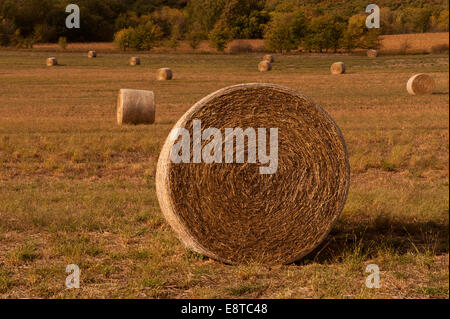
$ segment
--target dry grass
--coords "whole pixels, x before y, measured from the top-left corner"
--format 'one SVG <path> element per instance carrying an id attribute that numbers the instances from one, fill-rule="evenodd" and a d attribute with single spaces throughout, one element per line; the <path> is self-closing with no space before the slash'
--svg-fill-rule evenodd
<path id="1" fill-rule="evenodd" d="M 380 51 L 381 54 L 429 53 L 443 53 L 448 52 L 449 40 L 449 32 L 443 32 L 441 33 L 400 34 L 398 35 L 385 35 L 380 37 L 381 44 Z M 241 39 L 232 41 L 227 45 L 226 53 L 256 53 L 265 51 L 265 47 L 264 40 L 256 39 Z M 209 41 L 201 41 L 199 45 L 196 49 L 192 49 L 187 41 L 180 41 L 180 45 L 175 50 L 163 46 L 152 49 L 155 53 L 176 53 L 180 54 L 201 53 L 218 53 L 215 49 L 209 45 Z M 70 43 L 65 50 L 69 52 L 86 52 L 94 48 L 98 52 L 119 52 L 118 48 L 112 43 Z M 52 52 L 63 51 L 57 44 L 36 44 L 33 49 L 35 51 L 50 51 Z"/>
<path id="2" fill-rule="evenodd" d="M 447 49 L 448 51 L 449 39 L 449 32 L 443 32 L 441 33 L 427 33 L 413 34 L 391 35 L 381 36 L 381 45 L 380 49 L 381 53 L 385 54 L 394 53 L 422 53 L 426 52 L 429 53 L 433 51 L 433 47 L 440 45 L 447 45 Z"/>
<path id="3" fill-rule="evenodd" d="M 43 63 L 48 53 L 0 51 L 0 246 L 0 298 L 35 297 L 68 298 L 134 297 L 179 298 L 183 297 L 354 298 L 449 298 L 448 214 L 449 204 L 448 186 L 449 134 L 448 55 L 382 56 L 376 59 L 359 56 L 339 56 L 350 70 L 337 81 L 330 80 L 329 67 L 336 57 L 324 55 L 302 57 L 277 55 L 277 66 L 271 73 L 260 73 L 255 67 L 262 55 L 143 55 L 141 68 L 129 68 L 127 54 L 101 54 L 97 59 L 88 60 L 83 53 L 55 53 L 61 66 L 47 69 Z M 324 244 L 297 264 L 271 268 L 259 265 L 228 266 L 184 250 L 163 218 L 155 195 L 155 167 L 162 144 L 174 123 L 194 102 L 217 89 L 237 83 L 258 81 L 276 83 L 302 92 L 323 106 L 342 129 L 349 151 L 352 174 L 349 196 L 344 212 Z M 122 87 L 155 91 L 157 100 L 156 124 L 149 126 L 117 126 L 115 112 L 117 92 Z M 405 89 L 407 78 L 418 72 L 431 73 L 436 81 L 436 93 L 426 96 L 409 96 Z M 66 265 L 76 263 L 82 270 L 81 290 L 65 290 Z M 364 286 L 366 264 L 377 263 L 381 270 L 381 289 L 371 290 Z M 170 64 L 177 76 L 173 81 L 157 81 L 154 75 L 157 69 Z"/>

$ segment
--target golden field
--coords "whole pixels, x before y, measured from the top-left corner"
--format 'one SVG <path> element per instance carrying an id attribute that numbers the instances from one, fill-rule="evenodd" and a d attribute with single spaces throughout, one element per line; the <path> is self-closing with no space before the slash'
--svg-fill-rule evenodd
<path id="1" fill-rule="evenodd" d="M 128 67 L 128 55 L 91 44 L 82 47 L 79 52 L 50 52 L 54 47 L 41 47 L 28 51 L 0 51 L 0 298 L 314 298 L 449 298 L 449 55 L 385 55 L 375 59 L 354 55 L 278 55 L 270 73 L 258 73 L 257 68 L 261 55 L 181 54 L 140 54 L 142 66 Z M 261 82 L 274 83 L 300 91 L 321 105 L 335 120 L 342 130 L 349 152 L 351 168 L 350 193 L 342 215 L 324 243 L 305 258 L 295 264 L 273 267 L 256 264 L 233 266 L 223 264 L 185 250 L 162 216 L 155 194 L 155 170 L 159 152 L 171 128 L 187 109 L 204 96 L 223 87 L 244 82 Z M 115 103 L 120 87 L 155 91 L 157 105 L 156 124 L 147 126 L 116 126 Z M 409 96 L 406 91 L 406 81 L 417 72 L 429 72 L 436 81 L 435 94 L 423 96 Z M 67 264 L 78 264 L 81 270 L 81 289 L 71 290 L 65 288 Z M 367 264 L 378 264 L 381 271 L 381 288 L 368 290 L 365 284 Z M 156 82 L 156 69 L 169 66 L 174 72 L 174 80 L 165 82 Z M 336 61 L 344 61 L 348 70 L 346 75 L 330 76 L 329 66 Z M 45 58 L 56 55 L 61 66 L 45 68 Z M 95 59 L 86 58 L 87 48 L 95 48 L 100 55 Z"/>

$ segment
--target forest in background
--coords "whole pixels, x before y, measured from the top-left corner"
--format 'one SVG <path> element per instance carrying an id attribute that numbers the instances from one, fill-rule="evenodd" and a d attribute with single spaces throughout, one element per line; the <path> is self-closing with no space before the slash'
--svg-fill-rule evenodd
<path id="1" fill-rule="evenodd" d="M 154 47 L 161 44 L 175 49 L 181 40 L 187 40 L 193 49 L 203 40 L 209 40 L 212 46 L 221 51 L 225 48 L 228 42 L 234 39 L 265 39 L 269 50 L 284 52 L 297 48 L 300 44 L 306 50 L 319 52 L 342 49 L 351 50 L 355 48 L 375 48 L 379 45 L 378 36 L 382 34 L 391 34 L 437 32 L 449 31 L 449 18 L 448 1 L 440 0 L 384 0 L 374 1 L 381 9 L 381 28 L 368 30 L 365 26 L 367 0 L 344 1 L 314 0 L 165 0 L 0 0 L 0 46 L 31 47 L 36 43 L 58 42 L 63 48 L 69 42 L 87 42 L 114 41 L 122 49 L 150 50 Z M 67 15 L 65 8 L 70 2 L 80 6 L 81 25 L 80 29 L 66 29 L 65 22 Z"/>

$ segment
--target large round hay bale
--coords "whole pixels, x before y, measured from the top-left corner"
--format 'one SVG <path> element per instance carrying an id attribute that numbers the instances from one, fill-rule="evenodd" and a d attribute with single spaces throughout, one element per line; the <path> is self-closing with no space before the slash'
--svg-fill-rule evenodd
<path id="1" fill-rule="evenodd" d="M 258 69 L 260 72 L 264 72 L 271 71 L 272 67 L 271 63 L 267 61 L 261 61 L 258 65 Z"/>
<path id="2" fill-rule="evenodd" d="M 333 63 L 330 69 L 332 74 L 344 74 L 346 70 L 345 64 L 342 62 L 337 62 Z"/>
<path id="3" fill-rule="evenodd" d="M 117 111 L 117 121 L 119 125 L 126 124 L 152 124 L 155 120 L 155 104 L 154 95 L 153 91 L 125 89 L 121 89 L 118 96 Z"/>
<path id="4" fill-rule="evenodd" d="M 160 68 L 157 72 L 157 80 L 162 81 L 167 80 L 171 80 L 173 77 L 173 73 L 171 69 L 169 68 Z"/>
<path id="5" fill-rule="evenodd" d="M 369 49 L 368 51 L 367 49 L 367 53 L 366 51 L 368 57 L 370 58 L 374 58 L 378 57 L 378 51 L 373 49 Z"/>
<path id="6" fill-rule="evenodd" d="M 163 214 L 185 246 L 196 252 L 227 263 L 244 263 L 253 261 L 269 264 L 284 264 L 294 262 L 309 253 L 325 238 L 344 207 L 349 185 L 349 165 L 345 142 L 339 129 L 333 120 L 323 109 L 308 98 L 292 90 L 271 84 L 252 83 L 238 85 L 222 89 L 202 99 L 186 112 L 177 123 L 165 142 L 158 161 L 156 177 L 156 191 Z M 214 150 L 214 162 L 207 159 L 212 155 L 206 131 L 209 127 L 219 129 L 223 138 L 210 143 L 223 147 Z M 237 138 L 229 132 L 225 135 L 226 129 L 238 129 L 256 131 L 251 139 L 242 137 L 243 148 L 237 149 Z M 181 143 L 180 132 L 184 139 L 187 135 L 189 149 L 181 162 L 175 158 L 180 155 L 178 147 Z M 251 140 L 257 145 L 258 160 L 249 161 Z M 272 163 L 265 162 L 261 154 L 271 154 Z M 199 119 L 204 140 L 199 142 Z M 233 160 L 229 160 L 230 149 L 226 145 L 230 140 Z M 203 151 L 203 158 L 199 160 L 198 153 Z M 237 161 L 238 154 L 242 155 L 241 162 Z M 274 152 L 277 140 L 278 152 Z M 278 138 L 274 137 L 277 128 Z"/>
<path id="7" fill-rule="evenodd" d="M 417 74 L 413 76 L 408 80 L 407 85 L 407 90 L 409 94 L 414 95 L 418 95 L 429 94 L 433 93 L 433 92 L 435 88 L 435 82 L 433 78 L 429 75 L 421 73 L 422 74 Z"/>
<path id="8" fill-rule="evenodd" d="M 56 58 L 54 57 L 50 57 L 46 59 L 46 65 L 49 66 L 56 66 L 58 63 Z"/>
<path id="9" fill-rule="evenodd" d="M 266 55 L 263 57 L 263 61 L 266 61 L 270 63 L 274 63 L 274 57 L 271 55 Z"/>
<path id="10" fill-rule="evenodd" d="M 88 51 L 88 58 L 96 58 L 97 56 L 97 55 L 96 51 L 92 50 Z"/>
<path id="11" fill-rule="evenodd" d="M 130 60 L 130 65 L 133 66 L 140 65 L 140 58 L 138 57 L 131 57 Z"/>

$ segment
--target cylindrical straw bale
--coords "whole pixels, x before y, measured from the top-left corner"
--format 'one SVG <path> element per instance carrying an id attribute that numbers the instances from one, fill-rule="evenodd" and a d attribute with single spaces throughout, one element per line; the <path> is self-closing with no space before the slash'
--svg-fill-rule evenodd
<path id="1" fill-rule="evenodd" d="M 407 85 L 407 90 L 409 94 L 414 95 L 418 95 L 429 94 L 433 93 L 433 92 L 435 88 L 435 82 L 433 78 L 429 75 L 421 73 L 413 76 L 408 80 Z"/>
<path id="2" fill-rule="evenodd" d="M 264 72 L 271 71 L 272 67 L 271 63 L 266 61 L 261 61 L 258 65 L 258 69 L 260 72 Z"/>
<path id="3" fill-rule="evenodd" d="M 157 80 L 162 81 L 167 80 L 171 80 L 173 76 L 173 73 L 171 69 L 169 68 L 162 68 L 157 71 Z"/>
<path id="4" fill-rule="evenodd" d="M 48 59 L 47 57 L 46 64 L 48 66 L 56 66 L 58 63 L 56 58 L 54 57 L 49 57 Z"/>
<path id="5" fill-rule="evenodd" d="M 332 74 L 344 74 L 346 70 L 345 64 L 342 62 L 335 62 L 337 63 L 333 63 L 330 69 Z"/>
<path id="6" fill-rule="evenodd" d="M 165 142 L 159 157 L 156 176 L 156 190 L 162 212 L 185 246 L 196 252 L 227 263 L 245 263 L 254 261 L 266 264 L 284 264 L 294 262 L 312 251 L 327 235 L 343 209 L 348 192 L 350 171 L 346 146 L 341 132 L 331 117 L 318 105 L 305 96 L 295 91 L 272 84 L 252 83 L 228 87 L 211 94 L 199 101 L 181 117 Z M 247 134 L 238 139 L 239 132 Z"/>
<path id="7" fill-rule="evenodd" d="M 152 124 L 155 120 L 155 102 L 153 91 L 125 89 L 121 89 L 118 96 L 117 111 L 117 121 L 119 125 L 126 124 Z"/>
<path id="8" fill-rule="evenodd" d="M 270 63 L 274 63 L 274 57 L 271 55 L 265 55 L 263 58 L 263 60 L 268 62 Z"/>
<path id="9" fill-rule="evenodd" d="M 130 65 L 133 66 L 140 65 L 141 61 L 140 63 L 140 58 L 138 57 L 131 57 L 130 60 Z"/>

